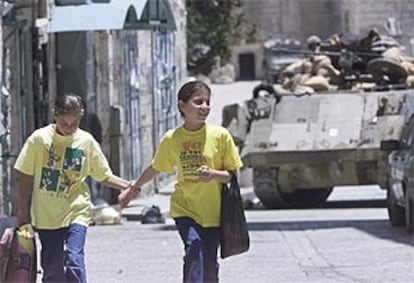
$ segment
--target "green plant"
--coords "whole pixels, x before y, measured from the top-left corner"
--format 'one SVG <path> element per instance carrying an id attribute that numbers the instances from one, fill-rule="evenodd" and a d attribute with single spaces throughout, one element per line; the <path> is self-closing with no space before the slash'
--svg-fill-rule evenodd
<path id="1" fill-rule="evenodd" d="M 211 71 L 216 62 L 216 58 L 220 58 L 222 63 L 228 62 L 231 54 L 231 50 L 232 46 L 242 39 L 250 41 L 254 40 L 256 30 L 254 26 L 246 21 L 242 12 L 242 5 L 240 0 L 186 0 L 187 12 L 187 65 L 188 69 L 191 74 L 201 74 L 208 75 Z"/>

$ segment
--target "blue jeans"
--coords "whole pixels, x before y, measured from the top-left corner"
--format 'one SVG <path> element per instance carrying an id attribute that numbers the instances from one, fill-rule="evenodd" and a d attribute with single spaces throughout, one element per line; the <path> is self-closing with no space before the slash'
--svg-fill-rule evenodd
<path id="1" fill-rule="evenodd" d="M 37 229 L 42 246 L 41 251 L 41 264 L 43 271 L 43 282 L 75 282 L 86 283 L 86 271 L 84 259 L 84 251 L 87 229 L 85 226 L 77 224 L 72 224 L 68 227 L 54 230 L 47 230 Z"/>
<path id="2" fill-rule="evenodd" d="M 218 282 L 218 275 L 219 265 L 217 261 L 217 252 L 219 244 L 219 228 L 215 227 L 211 228 L 206 228 L 202 227 L 189 217 L 180 217 L 174 219 L 181 238 L 184 244 L 185 250 L 183 272 L 183 281 L 187 283 Z"/>

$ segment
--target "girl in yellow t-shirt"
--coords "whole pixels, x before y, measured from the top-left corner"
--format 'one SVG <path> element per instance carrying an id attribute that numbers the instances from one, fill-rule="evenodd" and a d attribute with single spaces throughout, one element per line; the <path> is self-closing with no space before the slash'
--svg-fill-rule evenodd
<path id="1" fill-rule="evenodd" d="M 111 169 L 98 143 L 91 134 L 79 128 L 80 122 L 84 112 L 83 100 L 78 96 L 73 94 L 66 94 L 57 97 L 53 111 L 55 122 L 34 131 L 27 139 L 17 159 L 14 167 L 20 173 L 19 206 L 16 222 L 16 227 L 29 223 L 33 225 L 39 235 L 42 247 L 41 254 L 41 263 L 43 270 L 43 282 L 86 282 L 86 273 L 84 261 L 84 250 L 87 228 L 91 220 L 91 201 L 89 189 L 85 183 L 85 179 L 90 176 L 110 187 L 124 190 L 130 186 L 130 182 L 113 174 Z M 63 250 L 66 244 L 66 258 Z M 29 218 L 29 206 L 31 211 Z"/>
<path id="2" fill-rule="evenodd" d="M 211 91 L 208 85 L 200 81 L 192 81 L 183 85 L 178 92 L 178 108 L 184 120 L 183 126 L 167 131 L 163 137 L 151 163 L 142 173 L 130 188 L 120 194 L 119 201 L 123 207 L 136 196 L 141 186 L 148 182 L 161 172 L 171 173 L 175 167 L 178 169 L 177 180 L 170 204 L 170 216 L 174 219 L 185 249 L 183 282 L 218 282 L 218 272 L 217 253 L 219 242 L 221 184 L 230 181 L 232 174 L 237 174 L 237 169 L 243 165 L 230 133 L 224 127 L 207 124 L 206 119 L 210 112 L 210 103 Z"/>

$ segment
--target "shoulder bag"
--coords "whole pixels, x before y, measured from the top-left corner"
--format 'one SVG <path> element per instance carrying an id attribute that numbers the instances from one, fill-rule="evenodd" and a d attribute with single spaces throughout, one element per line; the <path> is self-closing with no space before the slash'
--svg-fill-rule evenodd
<path id="1" fill-rule="evenodd" d="M 239 185 L 236 176 L 233 176 L 229 184 L 223 184 L 222 188 L 221 209 L 220 244 L 220 255 L 223 259 L 227 257 L 243 253 L 249 250 L 250 243 L 246 220 Z"/>

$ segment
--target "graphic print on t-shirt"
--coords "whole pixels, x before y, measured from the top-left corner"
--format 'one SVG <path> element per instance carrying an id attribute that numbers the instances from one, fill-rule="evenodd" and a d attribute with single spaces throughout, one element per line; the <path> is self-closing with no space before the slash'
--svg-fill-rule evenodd
<path id="1" fill-rule="evenodd" d="M 76 182 L 76 178 L 71 178 L 70 176 L 70 172 L 66 171 L 63 171 L 60 176 L 61 178 L 58 194 L 62 193 L 66 194 L 69 193 L 69 190 L 72 185 Z"/>
<path id="2" fill-rule="evenodd" d="M 57 170 L 52 169 L 44 167 L 43 166 L 42 171 L 40 184 L 40 188 L 48 191 L 52 191 L 55 192 L 56 190 L 59 177 L 59 171 Z"/>
<path id="3" fill-rule="evenodd" d="M 84 156 L 84 152 L 80 149 L 66 148 L 64 159 L 63 169 L 68 170 L 76 171 L 80 171 L 81 170 L 82 162 L 82 157 Z"/>
<path id="4" fill-rule="evenodd" d="M 48 151 L 48 161 L 47 163 L 48 167 L 53 168 L 56 166 L 56 162 L 58 162 L 61 158 L 61 156 L 55 155 L 55 149 L 53 144 L 52 144 L 47 151 Z"/>
<path id="5" fill-rule="evenodd" d="M 208 164 L 207 163 L 206 157 L 202 155 L 202 150 L 204 147 L 202 142 L 196 142 L 186 141 L 188 142 L 183 142 L 182 147 L 180 154 L 180 163 L 182 167 L 183 176 L 185 181 L 192 182 L 198 180 L 198 174 L 197 169 L 202 165 Z"/>
<path id="6" fill-rule="evenodd" d="M 84 156 L 84 151 L 80 149 L 60 146 L 59 145 L 51 144 L 44 152 L 44 163 L 42 169 L 40 184 L 40 189 L 56 193 L 55 195 L 59 197 L 65 197 L 73 191 L 77 189 L 73 187 L 73 184 L 77 182 L 82 168 L 82 164 Z"/>

